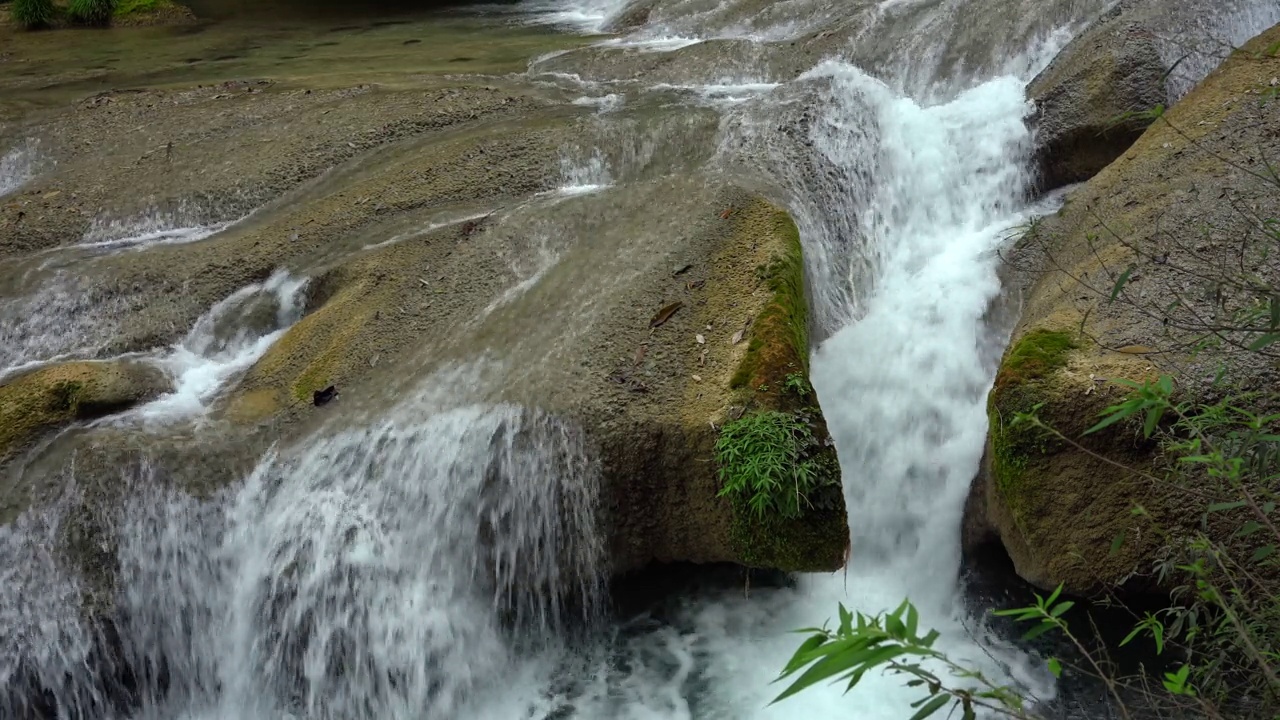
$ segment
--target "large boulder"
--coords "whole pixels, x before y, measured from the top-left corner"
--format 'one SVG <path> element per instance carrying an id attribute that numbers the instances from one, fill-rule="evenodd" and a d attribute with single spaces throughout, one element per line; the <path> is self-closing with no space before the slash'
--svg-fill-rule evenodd
<path id="1" fill-rule="evenodd" d="M 1127 6 L 1117 6 L 1075 39 L 1028 85 L 1027 94 L 1036 104 L 1036 163 L 1040 191 L 1047 191 L 1088 179 L 1129 148 L 1151 123 L 1150 111 L 1169 103 L 1166 70 L 1155 36 L 1146 21 L 1151 11 L 1130 10 Z"/>
<path id="2" fill-rule="evenodd" d="M 415 392 L 406 378 L 468 358 L 476 348 L 487 348 L 495 363 L 478 399 L 537 408 L 585 431 L 600 456 L 610 569 L 617 575 L 657 562 L 731 563 L 795 571 L 833 570 L 843 563 L 848 535 L 838 469 L 815 399 L 807 388 L 808 318 L 798 232 L 787 213 L 744 191 L 692 183 L 671 189 L 666 182 L 643 184 L 587 204 L 603 213 L 555 252 L 559 257 L 510 289 L 494 284 L 508 277 L 504 256 L 520 246 L 525 227 L 493 221 L 459 224 L 415 241 L 387 246 L 322 274 L 313 286 L 310 313 L 282 337 L 247 374 L 226 404 L 226 416 L 236 423 L 297 421 L 318 413 L 311 395 L 332 384 L 339 388 L 349 411 Z M 798 460 L 820 470 L 823 479 L 799 518 L 753 515 L 741 497 L 718 497 L 723 484 L 714 449 L 722 427 L 763 413 L 793 418 L 810 433 Z M 633 214 L 648 216 L 646 231 L 625 218 Z M 649 207 L 666 205 L 663 219 L 649 217 Z"/>
<path id="3" fill-rule="evenodd" d="M 1234 269 L 1245 268 L 1252 281 L 1280 285 L 1280 265 L 1269 247 L 1265 219 L 1280 217 L 1280 185 L 1266 173 L 1266 158 L 1280 157 L 1280 118 L 1273 98 L 1280 62 L 1273 49 L 1280 37 L 1276 26 L 1241 49 L 1145 133 L 1131 149 L 1068 197 L 1062 211 L 1035 224 L 1012 252 L 1008 269 L 1024 287 L 1025 308 L 989 399 L 991 429 L 987 467 L 972 495 L 966 530 L 970 544 L 997 535 L 1023 577 L 1046 589 L 1062 583 L 1075 594 L 1162 589 L 1156 570 L 1165 541 L 1152 530 L 1156 527 L 1174 539 L 1198 522 L 1203 499 L 1189 496 L 1165 478 L 1160 452 L 1134 426 L 1121 423 L 1096 434 L 1082 435 L 1126 391 L 1110 381 L 1123 379 L 1139 382 L 1165 373 L 1174 377 L 1182 400 L 1217 399 L 1222 391 L 1214 379 L 1220 366 L 1236 390 L 1273 392 L 1278 376 L 1272 360 L 1239 350 L 1242 337 L 1218 333 L 1214 318 L 1228 318 L 1249 296 L 1229 290 Z M 1013 418 L 1037 408 L 1039 416 L 1071 442 L 1040 433 Z"/>

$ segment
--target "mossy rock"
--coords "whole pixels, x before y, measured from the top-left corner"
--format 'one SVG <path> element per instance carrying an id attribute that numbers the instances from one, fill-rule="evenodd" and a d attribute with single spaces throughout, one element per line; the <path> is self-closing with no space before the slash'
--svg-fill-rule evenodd
<path id="1" fill-rule="evenodd" d="M 1158 511 L 1161 501 L 1154 500 L 1148 482 L 1138 474 L 1151 471 L 1154 446 L 1125 422 L 1095 434 L 1086 435 L 1105 409 L 1121 400 L 1127 390 L 1113 380 L 1146 381 L 1155 369 L 1139 357 L 1103 350 L 1063 329 L 1035 328 L 1024 333 L 1007 350 L 988 402 L 990 430 L 985 471 L 985 513 L 1023 578 L 1046 590 L 1062 584 L 1074 595 L 1099 595 L 1127 588 L 1149 590 L 1145 575 L 1156 547 L 1150 534 L 1142 531 L 1132 512 L 1139 504 Z M 1017 416 L 1029 412 L 1069 440 L 1064 440 Z"/>
<path id="2" fill-rule="evenodd" d="M 171 387 L 163 372 L 151 366 L 128 362 L 71 362 L 47 367 L 13 378 L 0 387 L 0 459 L 7 459 L 27 446 L 44 433 L 81 420 L 91 420 L 121 411 L 159 395 Z"/>
<path id="3" fill-rule="evenodd" d="M 1215 399 L 1221 392 L 1212 381 L 1217 366 L 1235 388 L 1274 393 L 1274 362 L 1252 355 L 1199 344 L 1199 333 L 1182 331 L 1193 311 L 1212 318 L 1216 313 L 1185 291 L 1229 264 L 1253 267 L 1271 283 L 1280 282 L 1273 263 L 1240 260 L 1245 241 L 1205 243 L 1205 237 L 1249 239 L 1257 228 L 1238 209 L 1248 205 L 1251 218 L 1280 217 L 1280 193 L 1239 169 L 1266 175 L 1265 157 L 1280 153 L 1280 116 L 1267 98 L 1280 67 L 1280 56 L 1271 51 L 1280 41 L 1280 25 L 1248 43 L 1161 117 L 1128 150 L 1072 193 L 1058 213 L 1042 219 L 1009 253 L 1008 275 L 1022 288 L 1022 317 L 989 399 L 990 439 L 981 498 L 987 527 L 970 535 L 997 533 L 1021 576 L 1047 590 L 1061 583 L 1076 594 L 1164 592 L 1154 571 L 1163 554 L 1161 536 L 1177 538 L 1198 528 L 1203 503 L 1165 479 L 1167 460 L 1133 423 L 1121 423 L 1086 436 L 1106 408 L 1122 400 L 1129 392 L 1113 380 L 1142 381 L 1169 374 L 1184 400 Z M 1037 416 L 1070 440 L 1050 436 L 1011 419 L 1038 407 Z M 1128 283 L 1115 289 L 1122 272 Z"/>
<path id="4" fill-rule="evenodd" d="M 737 222 L 739 230 L 756 236 L 751 245 L 770 248 L 768 261 L 755 268 L 766 297 L 746 330 L 746 348 L 728 384 L 744 411 L 740 418 L 725 418 L 723 423 L 744 422 L 763 413 L 783 413 L 797 418 L 813 435 L 807 447 L 799 450 L 795 462 L 819 468 L 813 491 L 803 499 L 798 517 L 756 513 L 741 494 L 721 499 L 732 507 L 731 543 L 742 565 L 799 572 L 831 571 L 843 566 L 848 548 L 849 534 L 838 461 L 809 380 L 809 316 L 804 277 L 804 261 L 798 228 L 786 212 L 761 200 L 743 209 Z"/>

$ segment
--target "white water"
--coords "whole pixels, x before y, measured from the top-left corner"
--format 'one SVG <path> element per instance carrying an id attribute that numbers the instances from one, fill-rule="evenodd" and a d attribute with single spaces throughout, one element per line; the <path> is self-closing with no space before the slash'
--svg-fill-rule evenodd
<path id="1" fill-rule="evenodd" d="M 770 708 L 774 677 L 801 639 L 790 630 L 824 623 L 840 602 L 867 613 L 912 599 L 953 657 L 1042 696 L 1053 694 L 1032 659 L 985 636 L 958 596 L 958 527 L 964 494 L 979 461 L 986 426 L 983 403 L 1004 333 L 983 319 L 999 291 L 994 250 L 1029 211 L 1021 201 L 1028 144 L 1022 86 L 1067 34 L 1050 29 L 1045 44 L 991 49 L 1006 76 L 935 82 L 934 65 L 943 50 L 904 42 L 902 70 L 880 81 L 844 61 L 823 62 L 793 82 L 713 93 L 695 83 L 657 88 L 725 101 L 718 164 L 754 169 L 791 207 L 803 231 L 822 345 L 814 355 L 813 374 L 842 461 L 854 552 L 846 574 L 803 577 L 796 588 L 709 592 L 685 598 L 658 616 L 605 626 L 594 613 L 602 569 L 593 505 L 599 470 L 579 429 L 534 411 L 470 404 L 466 394 L 487 380 L 470 370 L 434 377 L 359 430 L 329 431 L 289 452 L 264 458 L 243 484 L 204 504 L 173 491 L 144 467 L 108 528 L 120 550 L 119 660 L 142 676 L 135 708 L 111 711 L 111 683 L 84 670 L 104 641 L 75 613 L 81 583 L 57 568 L 49 553 L 64 515 L 31 513 L 0 532 L 5 558 L 16 558 L 0 577 L 0 678 L 9 688 L 34 676 L 73 715 L 151 719 L 426 718 L 626 720 L 905 719 L 919 695 L 894 678 L 868 677 L 852 697 L 826 686 Z M 270 334 L 227 335 L 219 319 L 244 327 L 240 293 L 169 356 L 181 390 L 146 410 L 193 414 Z M 619 193 L 668 139 L 659 133 L 628 148 L 578 148 L 566 158 L 560 194 L 612 184 Z M 596 30 L 623 8 L 619 2 L 543 5 L 544 16 Z M 495 302 L 513 301 L 555 264 L 549 251 L 530 268 L 512 267 L 518 281 Z M 785 36 L 804 22 L 768 26 L 765 17 L 715 30 Z M 920 27 L 946 23 L 965 2 L 949 0 Z M 273 296 L 277 314 L 294 295 L 278 277 Z M 886 15 L 929 3 L 894 1 L 879 6 Z M 664 37 L 663 27 L 638 40 Z"/>
<path id="2" fill-rule="evenodd" d="M 202 413 L 227 381 L 252 366 L 302 315 L 301 294 L 307 280 L 294 278 L 281 269 L 262 283 L 249 285 L 216 304 L 195 323 L 185 338 L 155 362 L 173 378 L 174 390 L 137 409 L 136 414 L 149 421 L 169 421 Z"/>
<path id="3" fill-rule="evenodd" d="M 29 138 L 10 149 L 0 156 L 0 198 L 18 189 L 37 174 L 39 141 Z"/>

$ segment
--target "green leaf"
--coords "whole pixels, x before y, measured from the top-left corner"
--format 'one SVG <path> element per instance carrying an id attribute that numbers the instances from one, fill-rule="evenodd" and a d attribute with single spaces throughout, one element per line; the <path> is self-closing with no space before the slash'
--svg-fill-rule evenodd
<path id="1" fill-rule="evenodd" d="M 1131 275 L 1137 267 L 1131 264 L 1119 277 L 1112 290 L 1109 298 L 1108 303 L 1113 303 L 1129 280 Z"/>
<path id="2" fill-rule="evenodd" d="M 1113 556 L 1117 554 L 1121 548 L 1126 538 L 1126 533 L 1122 530 L 1113 540 L 1111 544 L 1109 554 Z"/>
<path id="3" fill-rule="evenodd" d="M 1274 545 L 1267 545 L 1257 549 L 1251 557 L 1251 562 L 1258 563 L 1270 557 L 1275 553 L 1276 549 Z"/>
<path id="4" fill-rule="evenodd" d="M 1084 432 L 1085 436 L 1091 434 L 1106 428 L 1131 416 L 1140 408 L 1136 406 L 1131 408 L 1127 404 L 1124 406 L 1118 406 L 1114 408 L 1109 408 L 1107 412 L 1111 413 L 1101 421 Z"/>
<path id="5" fill-rule="evenodd" d="M 1246 506 L 1246 501 L 1235 501 L 1233 502 L 1215 503 L 1208 507 L 1207 511 L 1211 513 L 1219 512 L 1237 509 Z"/>
<path id="6" fill-rule="evenodd" d="M 1024 634 L 1022 639 L 1026 641 L 1032 640 L 1056 628 L 1058 626 L 1050 621 L 1046 620 L 1029 631 Z"/>
<path id="7" fill-rule="evenodd" d="M 805 641 L 796 651 L 782 672 L 781 677 L 785 677 L 791 674 L 811 661 L 809 654 L 827 642 L 828 638 L 824 635 L 815 635 Z"/>
<path id="8" fill-rule="evenodd" d="M 1050 613 L 1052 617 L 1056 618 L 1060 617 L 1071 609 L 1074 605 L 1074 601 L 1066 601 L 1059 603 L 1054 607 Z"/>
<path id="9" fill-rule="evenodd" d="M 1280 340 L 1280 333 L 1266 333 L 1249 345 L 1248 349 L 1251 351 L 1259 351 Z"/>
<path id="10" fill-rule="evenodd" d="M 949 703 L 951 699 L 949 695 L 943 694 L 939 694 L 934 696 L 931 700 L 917 711 L 909 720 L 922 720 L 932 715 Z"/>
<path id="11" fill-rule="evenodd" d="M 1255 521 L 1248 521 L 1235 533 L 1235 537 L 1246 537 L 1256 533 L 1262 529 L 1262 525 Z"/>
<path id="12" fill-rule="evenodd" d="M 1060 678 L 1062 673 L 1062 667 L 1060 661 L 1056 658 L 1048 658 L 1048 668 L 1055 678 Z"/>

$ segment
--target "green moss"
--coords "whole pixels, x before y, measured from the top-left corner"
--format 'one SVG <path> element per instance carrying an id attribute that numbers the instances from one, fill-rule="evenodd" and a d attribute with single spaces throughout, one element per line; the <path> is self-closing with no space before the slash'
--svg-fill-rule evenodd
<path id="1" fill-rule="evenodd" d="M 1027 333 L 1014 344 L 1006 354 L 997 376 L 996 387 L 1000 388 L 1010 385 L 1023 383 L 1044 377 L 1057 368 L 1065 366 L 1068 352 L 1078 347 L 1071 335 L 1065 332 L 1036 329 Z"/>
<path id="2" fill-rule="evenodd" d="M 146 14 L 159 12 L 177 6 L 173 0 L 117 0 L 114 11 L 114 17 L 121 18 L 137 14 Z"/>
<path id="3" fill-rule="evenodd" d="M 66 380 L 54 384 L 49 391 L 49 402 L 48 409 L 52 412 L 73 414 L 77 411 L 81 397 L 84 393 L 84 384 L 78 381 Z"/>
<path id="4" fill-rule="evenodd" d="M 988 402 L 988 410 L 991 444 L 991 470 L 995 484 L 1008 506 L 1017 517 L 1028 489 L 1024 481 L 1028 470 L 1037 460 L 1053 450 L 1054 442 L 1044 431 L 1029 423 L 1013 423 L 1018 413 L 1027 413 L 1053 397 L 1053 371 L 1065 366 L 1069 352 L 1077 347 L 1075 340 L 1066 332 L 1037 329 L 1027 333 L 1014 344 L 1005 355 Z"/>
<path id="5" fill-rule="evenodd" d="M 798 228 L 786 212 L 780 210 L 773 212 L 771 230 L 782 239 L 783 250 L 762 273 L 771 291 L 771 299 L 752 324 L 752 335 L 746 354 L 729 382 L 732 389 L 767 385 L 782 387 L 788 374 L 799 372 L 807 374 L 809 358 L 808 310 L 804 282 L 804 263 Z"/>

